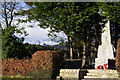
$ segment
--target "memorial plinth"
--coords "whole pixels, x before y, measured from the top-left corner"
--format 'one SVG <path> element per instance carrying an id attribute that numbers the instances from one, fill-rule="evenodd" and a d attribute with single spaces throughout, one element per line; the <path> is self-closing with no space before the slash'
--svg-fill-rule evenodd
<path id="1" fill-rule="evenodd" d="M 107 20 L 104 27 L 102 29 L 101 39 L 102 43 L 103 44 L 99 45 L 98 49 L 97 58 L 95 60 L 95 68 L 101 67 L 107 69 L 108 67 L 108 59 L 113 59 L 114 58 L 113 51 L 113 47 L 111 43 L 110 29 L 110 22 L 111 21 Z"/>

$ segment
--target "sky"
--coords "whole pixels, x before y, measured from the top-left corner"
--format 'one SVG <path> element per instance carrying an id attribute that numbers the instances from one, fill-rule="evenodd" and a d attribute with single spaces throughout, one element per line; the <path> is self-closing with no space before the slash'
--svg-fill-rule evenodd
<path id="1" fill-rule="evenodd" d="M 51 30 L 49 28 L 45 29 L 41 28 L 37 25 L 38 23 L 39 22 L 28 23 L 30 22 L 27 23 L 21 23 L 20 26 L 26 26 L 33 25 L 33 27 L 25 27 L 25 31 L 27 31 L 28 35 L 24 37 L 25 39 L 24 43 L 38 44 L 43 45 L 44 43 L 48 45 L 56 45 L 59 43 L 52 41 L 51 40 L 48 36 L 47 34 L 50 33 L 47 31 Z M 61 33 L 58 33 L 58 35 L 64 38 L 68 38 L 67 37 L 63 32 L 59 32 Z M 19 37 L 23 37 L 23 35 L 19 36 L 21 35 L 16 35 Z"/>
<path id="2" fill-rule="evenodd" d="M 24 23 L 20 23 L 16 26 L 20 26 L 17 28 L 22 28 L 22 27 L 26 28 L 24 29 L 27 33 L 28 35 L 27 36 L 18 34 L 14 34 L 18 37 L 24 37 L 25 38 L 24 43 L 37 44 L 43 45 L 45 43 L 47 45 L 56 45 L 60 43 L 52 41 L 51 41 L 50 37 L 48 35 L 50 28 L 45 28 L 47 29 L 39 28 L 41 27 L 37 25 L 40 23 L 36 21 L 32 21 L 30 22 Z M 15 19 L 19 19 L 24 20 L 28 17 L 24 16 L 18 16 L 20 17 L 16 16 L 18 17 L 14 17 L 14 20 L 12 25 L 15 25 L 19 22 Z M 64 32 L 59 32 L 61 33 L 57 33 L 57 35 L 65 39 L 66 41 L 67 37 Z M 31 26 L 33 27 L 30 27 Z"/>

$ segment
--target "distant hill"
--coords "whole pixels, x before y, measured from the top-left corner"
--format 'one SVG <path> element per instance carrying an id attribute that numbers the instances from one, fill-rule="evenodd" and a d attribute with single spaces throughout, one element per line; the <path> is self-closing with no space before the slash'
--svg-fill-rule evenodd
<path id="1" fill-rule="evenodd" d="M 58 45 L 60 44 L 56 45 L 52 45 L 44 44 L 41 46 L 47 47 L 51 47 L 63 50 L 67 50 L 67 47 L 64 45 Z"/>
<path id="2" fill-rule="evenodd" d="M 64 50 L 67 50 L 67 47 L 64 45 L 54 45 L 55 49 L 56 48 Z"/>

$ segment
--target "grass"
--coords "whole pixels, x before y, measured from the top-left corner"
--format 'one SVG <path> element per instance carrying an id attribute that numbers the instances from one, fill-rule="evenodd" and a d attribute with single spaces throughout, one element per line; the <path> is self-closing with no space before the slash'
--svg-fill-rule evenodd
<path id="1" fill-rule="evenodd" d="M 2 76 L 2 78 L 31 78 L 31 76 L 25 76 L 18 74 L 19 75 L 9 76 Z M 1 77 L 0 76 L 0 78 L 1 78 Z"/>
<path id="2" fill-rule="evenodd" d="M 39 78 L 34 78 L 30 76 L 24 76 L 19 74 L 14 76 L 8 76 L 10 75 L 6 76 L 2 76 L 2 78 L 0 75 L 0 80 L 54 80 L 56 79 L 51 79 Z"/>

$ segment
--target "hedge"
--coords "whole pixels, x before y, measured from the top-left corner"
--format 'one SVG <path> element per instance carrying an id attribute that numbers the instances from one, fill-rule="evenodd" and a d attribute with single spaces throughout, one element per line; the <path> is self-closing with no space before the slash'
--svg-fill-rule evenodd
<path id="1" fill-rule="evenodd" d="M 22 60 L 14 59 L 3 59 L 2 62 L 2 70 L 3 76 L 12 75 L 17 75 L 19 74 L 33 77 L 34 78 L 54 78 L 59 74 L 59 70 L 62 66 L 63 68 L 63 62 L 64 58 L 63 57 L 63 53 L 59 51 L 38 51 L 33 54 L 31 59 L 20 59 Z"/>
<path id="2" fill-rule="evenodd" d="M 116 57 L 116 68 L 119 73 L 120 71 L 120 39 L 119 37 L 117 44 Z"/>

